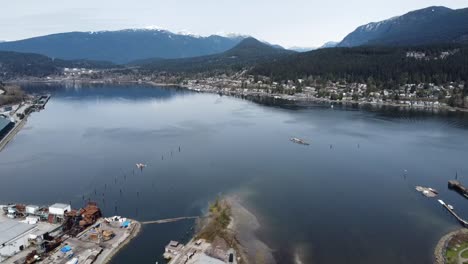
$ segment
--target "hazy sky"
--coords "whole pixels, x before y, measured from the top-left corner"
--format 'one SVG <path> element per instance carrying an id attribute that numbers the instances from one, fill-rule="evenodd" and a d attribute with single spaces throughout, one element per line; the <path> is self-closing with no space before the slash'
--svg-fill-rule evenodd
<path id="1" fill-rule="evenodd" d="M 169 0 L 165 1 L 157 0 L 20 0 L 5 1 L 1 4 L 0 29 L 0 40 L 13 40 L 60 32 L 110 30 L 151 26 L 158 26 L 175 32 L 186 31 L 202 35 L 207 35 L 223 32 L 233 32 L 251 35 L 257 38 L 288 47 L 293 46 L 318 46 L 329 40 L 340 40 L 358 26 L 370 22 L 377 21 L 403 14 L 409 11 L 434 5 L 441 5 L 453 8 L 461 8 L 468 7 L 468 0 L 304 0 Z"/>

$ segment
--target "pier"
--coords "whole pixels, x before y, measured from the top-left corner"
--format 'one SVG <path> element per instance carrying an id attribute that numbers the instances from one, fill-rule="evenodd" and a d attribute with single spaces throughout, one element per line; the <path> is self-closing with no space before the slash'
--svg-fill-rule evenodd
<path id="1" fill-rule="evenodd" d="M 449 212 L 450 213 L 455 217 L 460 224 L 465 227 L 468 228 L 468 221 L 467 221 L 463 219 L 455 213 L 453 207 L 447 204 L 441 200 L 438 200 L 441 205 L 446 208 Z"/>
<path id="2" fill-rule="evenodd" d="M 462 185 L 459 181 L 455 180 L 450 180 L 448 183 L 448 188 L 454 190 L 463 196 L 468 199 L 468 189 Z"/>
<path id="3" fill-rule="evenodd" d="M 194 219 L 198 219 L 201 217 L 197 216 L 189 216 L 187 217 L 183 217 L 171 218 L 158 220 L 150 221 L 145 221 L 140 223 L 144 225 L 151 224 L 161 224 L 175 222 L 185 220 Z"/>

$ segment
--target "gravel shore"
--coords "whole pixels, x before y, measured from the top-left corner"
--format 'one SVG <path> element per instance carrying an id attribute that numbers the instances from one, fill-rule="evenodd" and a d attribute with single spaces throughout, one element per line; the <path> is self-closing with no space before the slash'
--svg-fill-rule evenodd
<path id="1" fill-rule="evenodd" d="M 242 205 L 242 201 L 239 197 L 231 196 L 226 198 L 231 207 L 231 214 L 232 218 L 228 229 L 231 229 L 235 233 L 238 240 L 239 240 L 240 246 L 243 250 L 241 253 L 246 263 L 264 263 L 275 264 L 276 262 L 273 256 L 272 250 L 263 242 L 259 240 L 255 233 L 260 228 L 260 224 L 255 216 Z"/>
<path id="2" fill-rule="evenodd" d="M 449 233 L 445 235 L 440 239 L 435 248 L 434 253 L 434 263 L 437 264 L 445 264 L 445 252 L 447 248 L 448 244 L 453 237 L 460 234 L 468 234 L 468 229 L 463 228 Z"/>
<path id="3" fill-rule="evenodd" d="M 105 264 L 109 263 L 114 256 L 123 248 L 134 238 L 140 233 L 141 229 L 141 223 L 135 220 L 132 220 L 133 226 L 132 230 L 131 230 L 129 235 L 122 240 L 117 242 L 118 245 L 114 248 L 109 249 L 108 251 L 104 250 L 99 256 L 95 263 L 96 264 Z"/>

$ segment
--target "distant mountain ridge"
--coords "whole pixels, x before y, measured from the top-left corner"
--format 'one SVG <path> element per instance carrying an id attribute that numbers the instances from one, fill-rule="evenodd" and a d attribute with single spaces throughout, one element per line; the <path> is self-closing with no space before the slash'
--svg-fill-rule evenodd
<path id="1" fill-rule="evenodd" d="M 190 58 L 174 59 L 166 59 L 156 58 L 152 60 L 145 60 L 132 63 L 132 65 L 137 66 L 143 69 L 154 71 L 185 72 L 225 71 L 226 70 L 239 70 L 246 67 L 254 65 L 258 63 L 272 60 L 287 55 L 296 53 L 293 51 L 276 46 L 272 46 L 268 44 L 251 37 L 250 37 L 243 40 L 236 46 L 222 53 L 211 55 Z"/>
<path id="2" fill-rule="evenodd" d="M 22 53 L 6 51 L 0 51 L 0 81 L 2 81 L 18 77 L 44 77 L 62 72 L 63 68 L 84 68 L 101 69 L 118 68 L 119 66 L 112 63 L 100 61 L 76 60 L 69 60 L 53 59 L 43 55 L 31 53 Z"/>
<path id="3" fill-rule="evenodd" d="M 326 48 L 332 48 L 336 47 L 339 43 L 340 42 L 333 41 L 329 41 L 325 43 L 320 47 L 319 48 L 319 49 Z"/>
<path id="4" fill-rule="evenodd" d="M 166 30 L 158 29 L 125 29 L 127 30 L 109 31 L 85 32 L 72 32 L 55 34 L 14 41 L 0 43 L 0 50 L 28 53 L 35 53 L 45 55 L 52 58 L 58 58 L 68 60 L 83 59 L 103 61 L 109 61 L 122 64 L 132 61 L 156 57 L 165 58 L 180 58 L 200 56 L 220 53 L 230 49 L 239 43 L 245 36 L 238 35 L 226 37 L 215 35 L 205 37 L 188 34 L 177 34 Z"/>
<path id="5" fill-rule="evenodd" d="M 293 47 L 289 47 L 288 49 L 293 51 L 300 52 L 306 52 L 317 49 L 317 47 L 307 47 L 291 46 Z"/>
<path id="6" fill-rule="evenodd" d="M 408 45 L 419 45 L 468 42 L 468 8 L 455 10 L 441 6 L 430 7 L 410 12 L 406 14 L 378 22 L 373 22 L 359 27 L 354 31 L 346 36 L 336 47 L 351 47 L 367 45 L 395 45 L 399 46 Z"/>

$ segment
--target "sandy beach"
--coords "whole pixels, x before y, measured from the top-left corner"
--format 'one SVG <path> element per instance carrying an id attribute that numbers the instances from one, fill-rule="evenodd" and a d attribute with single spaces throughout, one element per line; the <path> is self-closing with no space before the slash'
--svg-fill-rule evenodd
<path id="1" fill-rule="evenodd" d="M 227 228 L 231 230 L 235 233 L 238 240 L 243 251 L 241 253 L 247 264 L 248 263 L 268 263 L 274 264 L 276 262 L 273 256 L 273 251 L 264 242 L 260 241 L 256 235 L 256 231 L 261 227 L 256 216 L 242 205 L 242 197 L 232 195 L 225 198 L 229 203 L 231 207 L 231 222 Z"/>

